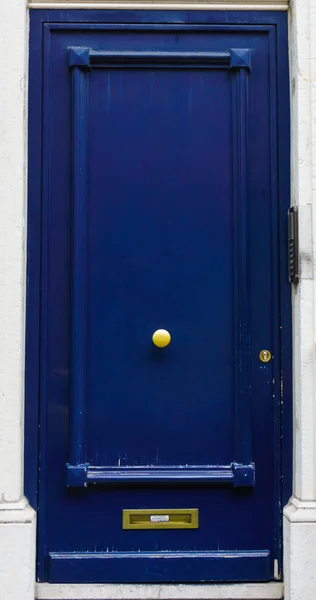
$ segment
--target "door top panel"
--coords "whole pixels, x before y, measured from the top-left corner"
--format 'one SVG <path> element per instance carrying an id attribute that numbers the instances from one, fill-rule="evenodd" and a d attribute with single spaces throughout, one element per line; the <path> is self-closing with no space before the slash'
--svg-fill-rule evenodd
<path id="1" fill-rule="evenodd" d="M 269 236 L 270 203 L 254 227 L 257 197 L 270 198 L 270 162 L 262 166 L 262 155 L 269 156 L 269 78 L 270 27 L 258 33 L 211 31 L 121 30 L 93 31 L 89 28 L 76 33 L 53 32 L 47 52 L 54 58 L 50 67 L 50 119 L 66 132 L 73 120 L 73 163 L 74 223 L 72 267 L 72 314 L 71 421 L 72 451 L 69 484 L 115 477 L 112 470 L 105 474 L 104 467 L 138 467 L 149 467 L 221 465 L 220 480 L 234 481 L 235 475 L 223 466 L 235 463 L 249 468 L 249 484 L 253 479 L 250 431 L 251 413 L 249 339 L 255 329 L 249 320 L 250 301 L 254 293 L 253 280 L 269 271 L 269 242 L 264 262 L 259 255 L 250 253 L 250 221 L 253 239 Z M 69 166 L 69 151 L 60 147 L 59 131 L 51 127 L 51 193 L 54 198 L 65 196 Z M 173 335 L 170 346 L 162 351 L 152 346 L 152 333 L 163 326 Z M 268 346 L 267 331 L 271 330 L 271 314 L 260 309 L 269 298 L 268 284 L 257 305 Z M 192 473 L 181 470 L 181 477 L 191 479 Z M 260 128 L 259 146 L 255 127 Z M 163 476 L 156 468 L 151 475 Z M 64 102 L 59 102 L 63 88 Z"/>

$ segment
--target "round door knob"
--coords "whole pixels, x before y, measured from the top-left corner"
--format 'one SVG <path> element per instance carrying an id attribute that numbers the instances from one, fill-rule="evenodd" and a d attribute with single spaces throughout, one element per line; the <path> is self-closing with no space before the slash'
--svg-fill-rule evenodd
<path id="1" fill-rule="evenodd" d="M 164 347 L 168 346 L 171 340 L 171 336 L 169 332 L 164 329 L 160 329 L 155 331 L 152 337 L 152 342 L 153 340 L 154 345 L 160 348 L 164 348 Z"/>

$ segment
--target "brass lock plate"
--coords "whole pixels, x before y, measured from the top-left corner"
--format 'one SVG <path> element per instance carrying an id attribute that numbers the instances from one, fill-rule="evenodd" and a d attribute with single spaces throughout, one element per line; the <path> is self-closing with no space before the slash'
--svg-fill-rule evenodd
<path id="1" fill-rule="evenodd" d="M 198 509 L 148 509 L 144 510 L 140 509 L 123 509 L 123 529 L 198 529 Z"/>
<path id="2" fill-rule="evenodd" d="M 268 350 L 262 350 L 259 354 L 259 358 L 261 362 L 266 363 L 270 362 L 270 361 L 272 357 L 271 352 Z"/>

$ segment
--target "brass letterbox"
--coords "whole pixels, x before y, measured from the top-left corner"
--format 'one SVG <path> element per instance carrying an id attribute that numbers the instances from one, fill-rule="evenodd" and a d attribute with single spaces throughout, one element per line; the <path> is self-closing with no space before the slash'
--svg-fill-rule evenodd
<path id="1" fill-rule="evenodd" d="M 198 527 L 198 509 L 178 509 L 123 509 L 123 529 L 197 529 Z"/>

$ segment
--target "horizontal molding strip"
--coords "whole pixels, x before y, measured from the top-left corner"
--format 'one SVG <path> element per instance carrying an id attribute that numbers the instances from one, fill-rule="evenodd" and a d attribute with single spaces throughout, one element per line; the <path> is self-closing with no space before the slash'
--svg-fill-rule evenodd
<path id="1" fill-rule="evenodd" d="M 232 600 L 251 600 L 260 598 L 262 600 L 281 600 L 283 596 L 283 584 L 279 582 L 271 582 L 267 583 L 207 584 L 182 584 L 178 585 L 157 583 L 153 584 L 54 584 L 44 583 L 36 584 L 35 600 L 146 600 L 150 599 L 155 600 L 219 600 Z"/>
<path id="2" fill-rule="evenodd" d="M 277 11 L 284 10 L 288 10 L 289 6 L 288 0 L 255 0 L 247 1 L 229 0 L 231 1 L 210 0 L 203 2 L 185 2 L 181 1 L 177 2 L 161 2 L 153 0 L 152 2 L 139 2 L 132 1 L 128 2 L 93 0 L 79 0 L 75 1 L 59 0 L 29 0 L 29 8 L 34 9 L 128 9 L 175 10 L 258 10 L 273 10 Z"/>
<path id="3" fill-rule="evenodd" d="M 88 47 L 69 47 L 69 68 L 90 69 L 94 66 L 109 67 L 113 66 L 117 68 L 121 66 L 139 67 L 144 66 L 168 67 L 175 66 L 179 67 L 184 66 L 212 68 L 244 69 L 251 70 L 251 50 L 246 48 L 235 48 L 222 52 L 169 52 L 155 51 L 151 52 L 147 51 L 95 51 Z M 78 86 L 74 86 L 76 92 L 74 97 L 78 96 Z M 83 169 L 79 173 L 84 173 Z"/>
<path id="4" fill-rule="evenodd" d="M 67 485 L 70 487 L 85 487 L 90 484 L 124 484 L 128 483 L 139 484 L 154 483 L 175 484 L 179 483 L 196 484 L 229 484 L 235 487 L 253 487 L 255 484 L 255 464 L 245 465 L 233 463 L 229 466 L 169 467 L 95 467 L 87 464 L 77 465 L 67 464 Z"/>
<path id="5" fill-rule="evenodd" d="M 167 64 L 196 64 L 199 66 L 204 64 L 208 65 L 229 66 L 231 59 L 231 53 L 201 52 L 190 53 L 186 52 L 150 52 L 144 51 L 134 52 L 124 51 L 126 52 L 104 51 L 102 52 L 90 51 L 90 61 L 92 65 L 105 64 L 112 61 L 116 67 L 118 63 L 135 63 L 135 65 L 153 63 L 157 63 L 162 65 Z"/>
<path id="6" fill-rule="evenodd" d="M 189 551 L 185 552 L 177 551 L 149 552 L 127 552 L 81 552 L 53 552 L 49 553 L 50 560 L 78 560 L 82 561 L 99 560 L 122 560 L 127 559 L 139 561 L 149 558 L 150 560 L 155 559 L 163 560 L 197 558 L 210 559 L 226 559 L 263 558 L 268 558 L 271 553 L 267 550 L 254 550 L 252 551 Z"/>

